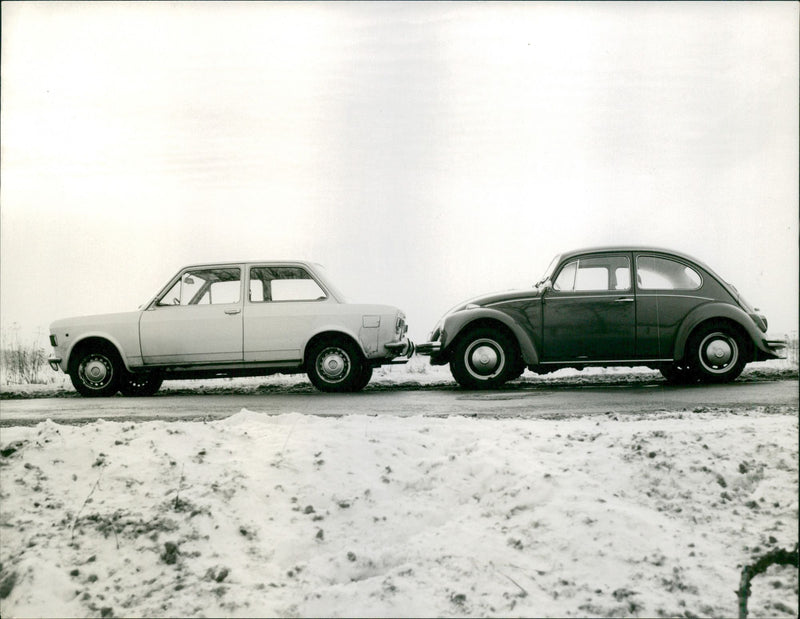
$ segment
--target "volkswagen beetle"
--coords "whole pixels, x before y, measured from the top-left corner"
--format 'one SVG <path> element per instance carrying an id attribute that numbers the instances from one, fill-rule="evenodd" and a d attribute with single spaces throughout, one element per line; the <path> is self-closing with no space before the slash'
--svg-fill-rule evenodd
<path id="1" fill-rule="evenodd" d="M 481 296 L 455 307 L 435 326 L 428 342 L 419 345 L 416 351 L 430 356 L 432 365 L 449 364 L 454 378 L 463 388 L 493 388 L 518 377 L 527 369 L 537 373 L 547 373 L 564 367 L 583 368 L 589 366 L 647 366 L 658 370 L 671 382 L 705 381 L 722 382 L 735 380 L 748 362 L 785 357 L 785 340 L 767 338 L 767 319 L 709 267 L 682 253 L 654 248 L 632 247 L 606 247 L 568 252 L 555 257 L 541 280 L 532 289 Z"/>
<path id="2" fill-rule="evenodd" d="M 85 396 L 108 396 L 120 391 L 126 395 L 153 395 L 165 379 L 242 376 L 305 372 L 320 391 L 360 391 L 370 380 L 374 366 L 406 362 L 414 352 L 413 343 L 406 338 L 407 326 L 403 312 L 392 306 L 347 303 L 319 265 L 300 261 L 284 262 L 251 262 L 195 265 L 182 269 L 148 302 L 137 311 L 59 320 L 50 325 L 50 339 L 55 352 L 49 361 L 52 368 L 68 373 L 77 391 Z"/>

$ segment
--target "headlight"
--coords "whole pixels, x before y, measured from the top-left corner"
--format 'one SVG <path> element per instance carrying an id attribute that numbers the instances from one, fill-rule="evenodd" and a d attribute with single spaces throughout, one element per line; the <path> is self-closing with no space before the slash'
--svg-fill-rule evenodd
<path id="1" fill-rule="evenodd" d="M 749 314 L 749 315 L 753 321 L 762 332 L 766 333 L 768 329 L 768 323 L 766 317 L 760 314 L 754 313 Z"/>

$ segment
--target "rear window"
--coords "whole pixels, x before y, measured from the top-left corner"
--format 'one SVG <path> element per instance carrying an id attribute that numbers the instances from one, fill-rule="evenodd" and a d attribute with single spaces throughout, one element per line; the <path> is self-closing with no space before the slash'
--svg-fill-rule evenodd
<path id="1" fill-rule="evenodd" d="M 702 279 L 698 272 L 683 263 L 670 259 L 652 256 L 639 256 L 636 261 L 637 269 L 637 280 L 638 288 L 642 290 L 698 290 L 702 285 Z"/>
<path id="2" fill-rule="evenodd" d="M 265 267 L 251 267 L 250 272 L 250 281 L 249 300 L 256 303 L 267 302 L 296 301 L 317 301 L 326 299 L 327 295 L 324 291 L 305 269 L 297 267 Z"/>

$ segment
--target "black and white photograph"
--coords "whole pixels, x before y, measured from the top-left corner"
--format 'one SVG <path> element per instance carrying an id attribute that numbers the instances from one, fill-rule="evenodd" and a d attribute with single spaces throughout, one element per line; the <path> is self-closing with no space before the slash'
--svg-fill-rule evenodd
<path id="1" fill-rule="evenodd" d="M 787 619 L 798 617 L 800 201 L 800 6 L 797 2 L 275 1 L 3 1 L 0 66 L 0 617 L 697 617 Z"/>

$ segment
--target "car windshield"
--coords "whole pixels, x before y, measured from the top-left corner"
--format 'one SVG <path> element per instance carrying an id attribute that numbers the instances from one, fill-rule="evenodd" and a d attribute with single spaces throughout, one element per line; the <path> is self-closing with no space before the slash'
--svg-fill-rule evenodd
<path id="1" fill-rule="evenodd" d="M 538 288 L 548 280 L 550 279 L 555 269 L 559 262 L 561 255 L 556 255 L 551 262 L 544 274 L 542 278 L 533 285 Z"/>

